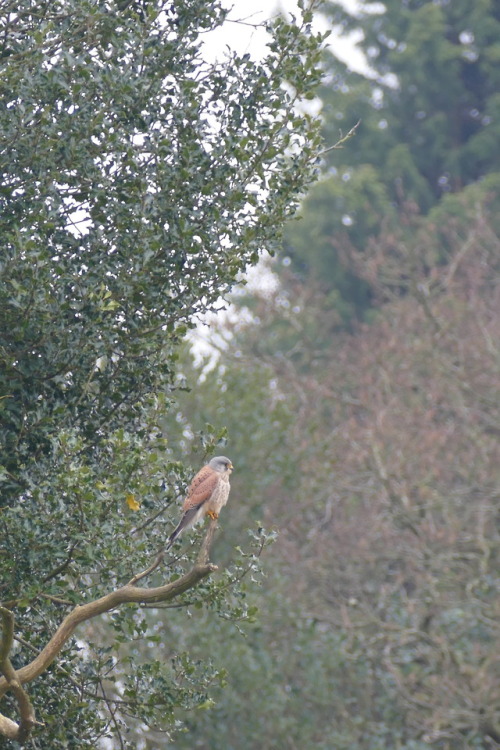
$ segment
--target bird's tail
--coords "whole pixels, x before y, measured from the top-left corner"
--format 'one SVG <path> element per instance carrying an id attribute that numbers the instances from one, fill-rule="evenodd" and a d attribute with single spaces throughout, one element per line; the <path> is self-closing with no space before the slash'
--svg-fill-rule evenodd
<path id="1" fill-rule="evenodd" d="M 172 546 L 176 540 L 180 535 L 182 531 L 181 525 L 182 521 L 181 522 L 172 533 L 168 538 L 165 547 L 165 551 L 168 551 Z"/>
<path id="2" fill-rule="evenodd" d="M 168 538 L 165 547 L 165 551 L 168 551 L 176 540 L 180 535 L 184 529 L 190 525 L 193 521 L 199 509 L 200 508 L 196 507 L 188 510 L 184 513 L 178 525 L 171 534 Z"/>
<path id="3" fill-rule="evenodd" d="M 167 540 L 166 545 L 165 543 L 164 551 L 166 552 L 170 549 L 173 544 L 176 538 L 171 535 Z"/>

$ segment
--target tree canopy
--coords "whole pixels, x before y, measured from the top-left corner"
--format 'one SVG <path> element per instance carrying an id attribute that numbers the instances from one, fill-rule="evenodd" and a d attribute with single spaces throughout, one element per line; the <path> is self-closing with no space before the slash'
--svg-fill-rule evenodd
<path id="1" fill-rule="evenodd" d="M 312 34 L 310 7 L 294 22 L 279 18 L 268 24 L 268 51 L 259 62 L 229 50 L 217 60 L 208 59 L 203 37 L 228 19 L 223 5 L 199 0 L 108 2 L 23 0 L 2 6 L 0 60 L 0 155 L 2 210 L 0 218 L 0 410 L 1 468 L 0 553 L 3 636 L 0 654 L 0 695 L 8 702 L 0 732 L 14 740 L 25 741 L 39 717 L 45 747 L 95 747 L 100 736 L 119 731 L 126 714 L 171 728 L 175 705 L 206 700 L 206 679 L 188 666 L 188 656 L 175 655 L 173 668 L 159 658 L 135 667 L 127 682 L 112 682 L 121 641 L 153 636 L 132 604 L 108 617 L 120 635 L 109 645 L 97 625 L 72 637 L 75 624 L 127 602 L 150 603 L 180 595 L 213 571 L 207 547 L 189 574 L 184 556 L 166 571 L 158 556 L 172 512 L 167 506 L 183 492 L 188 473 L 170 452 L 159 421 L 176 395 L 176 348 L 197 314 L 212 309 L 264 246 L 273 246 L 316 167 L 319 138 L 316 121 L 296 107 L 320 81 L 318 63 L 323 36 Z M 225 598 L 206 587 L 199 596 L 223 610 Z M 154 590 L 130 591 L 157 559 L 149 573 Z"/>
<path id="2" fill-rule="evenodd" d="M 310 193 L 302 209 L 303 227 L 292 226 L 287 232 L 286 252 L 292 263 L 292 270 L 302 278 L 311 277 L 322 289 L 335 293 L 342 321 L 361 316 L 372 307 L 373 295 L 353 268 L 352 255 L 362 252 L 376 236 L 390 232 L 404 241 L 412 236 L 414 217 L 430 213 L 447 196 L 500 171 L 497 143 L 499 135 L 498 115 L 500 10 L 495 2 L 448 2 L 387 0 L 381 3 L 360 3 L 349 13 L 343 3 L 328 1 L 321 11 L 341 34 L 357 33 L 358 44 L 368 63 L 364 74 L 352 71 L 336 57 L 334 44 L 325 55 L 325 80 L 320 90 L 325 144 L 333 144 L 359 120 L 358 137 L 341 151 L 333 150 L 326 154 L 323 182 Z M 312 232 L 316 241 L 309 241 Z"/>

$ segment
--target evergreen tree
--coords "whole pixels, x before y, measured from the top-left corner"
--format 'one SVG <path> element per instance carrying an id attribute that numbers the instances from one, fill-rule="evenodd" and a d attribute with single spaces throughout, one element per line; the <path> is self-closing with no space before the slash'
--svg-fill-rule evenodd
<path id="1" fill-rule="evenodd" d="M 395 204 L 411 198 L 424 213 L 446 192 L 453 192 L 491 172 L 500 171 L 500 156 L 489 147 L 499 136 L 498 111 L 498 92 L 500 88 L 500 72 L 497 62 L 500 31 L 500 8 L 487 0 L 473 4 L 463 1 L 437 3 L 433 2 L 389 0 L 381 5 L 365 4 L 358 13 L 349 17 L 337 2 L 327 2 L 326 14 L 333 21 L 340 21 L 345 31 L 360 29 L 364 35 L 360 45 L 373 72 L 370 89 L 371 101 L 359 100 L 360 76 L 352 76 L 333 61 L 333 75 L 344 75 L 343 85 L 353 89 L 344 106 L 334 87 L 325 87 L 323 95 L 332 112 L 325 127 L 335 138 L 335 122 L 340 111 L 342 123 L 356 106 L 360 108 L 358 116 L 366 119 L 367 138 L 363 138 L 363 124 L 356 146 L 348 156 L 351 165 L 369 163 L 375 165 Z"/>
<path id="2" fill-rule="evenodd" d="M 228 12 L 204 0 L 64 1 L 22 0 L 5 8 L 0 20 L 0 164 L 2 198 L 0 268 L 0 583 L 2 636 L 0 643 L 0 735 L 24 743 L 39 720 L 44 748 L 95 748 L 101 736 L 115 732 L 121 747 L 130 746 L 122 732 L 131 715 L 170 731 L 176 706 L 203 702 L 213 674 L 208 664 L 197 669 L 179 649 L 169 653 L 161 643 L 148 663 L 138 663 L 125 647 L 144 637 L 159 640 L 137 606 L 181 596 L 213 572 L 205 546 L 195 567 L 182 555 L 165 574 L 160 551 L 171 525 L 167 506 L 184 492 L 188 473 L 170 452 L 158 423 L 176 394 L 176 348 L 197 314 L 213 308 L 264 245 L 274 243 L 314 170 L 318 140 L 317 124 L 296 106 L 317 85 L 321 37 L 310 34 L 311 10 L 305 10 L 298 24 L 280 19 L 269 25 L 269 52 L 260 63 L 230 52 L 218 63 L 204 58 L 203 35 L 222 24 Z M 231 606 L 225 597 L 233 582 L 229 575 L 226 588 L 204 582 L 199 597 L 230 617 Z M 112 640 L 92 618 L 109 612 L 106 622 L 116 630 Z M 122 658 L 128 666 L 117 683 L 112 670 Z"/>
<path id="3" fill-rule="evenodd" d="M 352 72 L 335 57 L 335 46 L 325 59 L 327 77 L 321 89 L 324 141 L 331 145 L 361 119 L 356 135 L 340 149 L 325 153 L 325 176 L 302 204 L 303 225 L 293 223 L 288 227 L 285 251 L 292 261 L 291 269 L 302 278 L 309 278 L 330 294 L 342 318 L 361 314 L 370 306 L 372 296 L 353 267 L 353 259 L 383 232 L 404 241 L 414 235 L 419 216 L 428 213 L 447 195 L 500 170 L 500 156 L 496 147 L 500 136 L 500 69 L 499 65 L 500 7 L 488 0 L 472 3 L 462 0 L 447 2 L 386 0 L 383 4 L 364 3 L 356 12 L 348 13 L 341 2 L 327 2 L 322 12 L 344 33 L 362 32 L 361 46 L 371 71 L 365 76 Z"/>

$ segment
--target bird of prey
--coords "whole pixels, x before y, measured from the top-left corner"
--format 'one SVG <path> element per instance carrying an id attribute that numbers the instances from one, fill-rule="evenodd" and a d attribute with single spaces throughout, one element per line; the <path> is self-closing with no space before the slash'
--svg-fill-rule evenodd
<path id="1" fill-rule="evenodd" d="M 220 510 L 227 502 L 230 490 L 229 478 L 233 467 L 231 460 L 224 456 L 219 456 L 211 459 L 207 465 L 203 466 L 193 479 L 189 487 L 183 505 L 183 515 L 178 525 L 169 537 L 166 544 L 165 550 L 169 549 L 185 528 L 191 527 L 204 516 L 208 516 L 213 519 L 218 518 Z"/>

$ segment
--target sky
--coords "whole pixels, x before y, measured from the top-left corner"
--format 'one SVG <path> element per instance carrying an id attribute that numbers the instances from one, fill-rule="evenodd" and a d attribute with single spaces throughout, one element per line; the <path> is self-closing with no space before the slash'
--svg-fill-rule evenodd
<path id="1" fill-rule="evenodd" d="M 267 35 L 263 29 L 254 29 L 251 24 L 258 24 L 278 13 L 280 8 L 298 16 L 300 13 L 297 8 L 296 0 L 243 0 L 225 0 L 224 5 L 231 9 L 225 24 L 207 37 L 206 42 L 209 54 L 215 58 L 224 53 L 225 47 L 229 46 L 240 54 L 248 52 L 253 56 L 257 57 L 264 52 L 267 39 Z M 351 68 L 359 72 L 366 72 L 366 64 L 362 53 L 355 48 L 356 35 L 350 38 L 341 38 L 334 31 L 329 39 L 329 43 L 335 48 L 335 54 Z M 329 27 L 325 20 L 316 14 L 316 26 L 318 30 L 324 31 Z M 347 9 L 354 10 L 359 4 L 358 0 L 344 0 L 344 5 Z M 239 23 L 233 21 L 244 21 Z"/>

